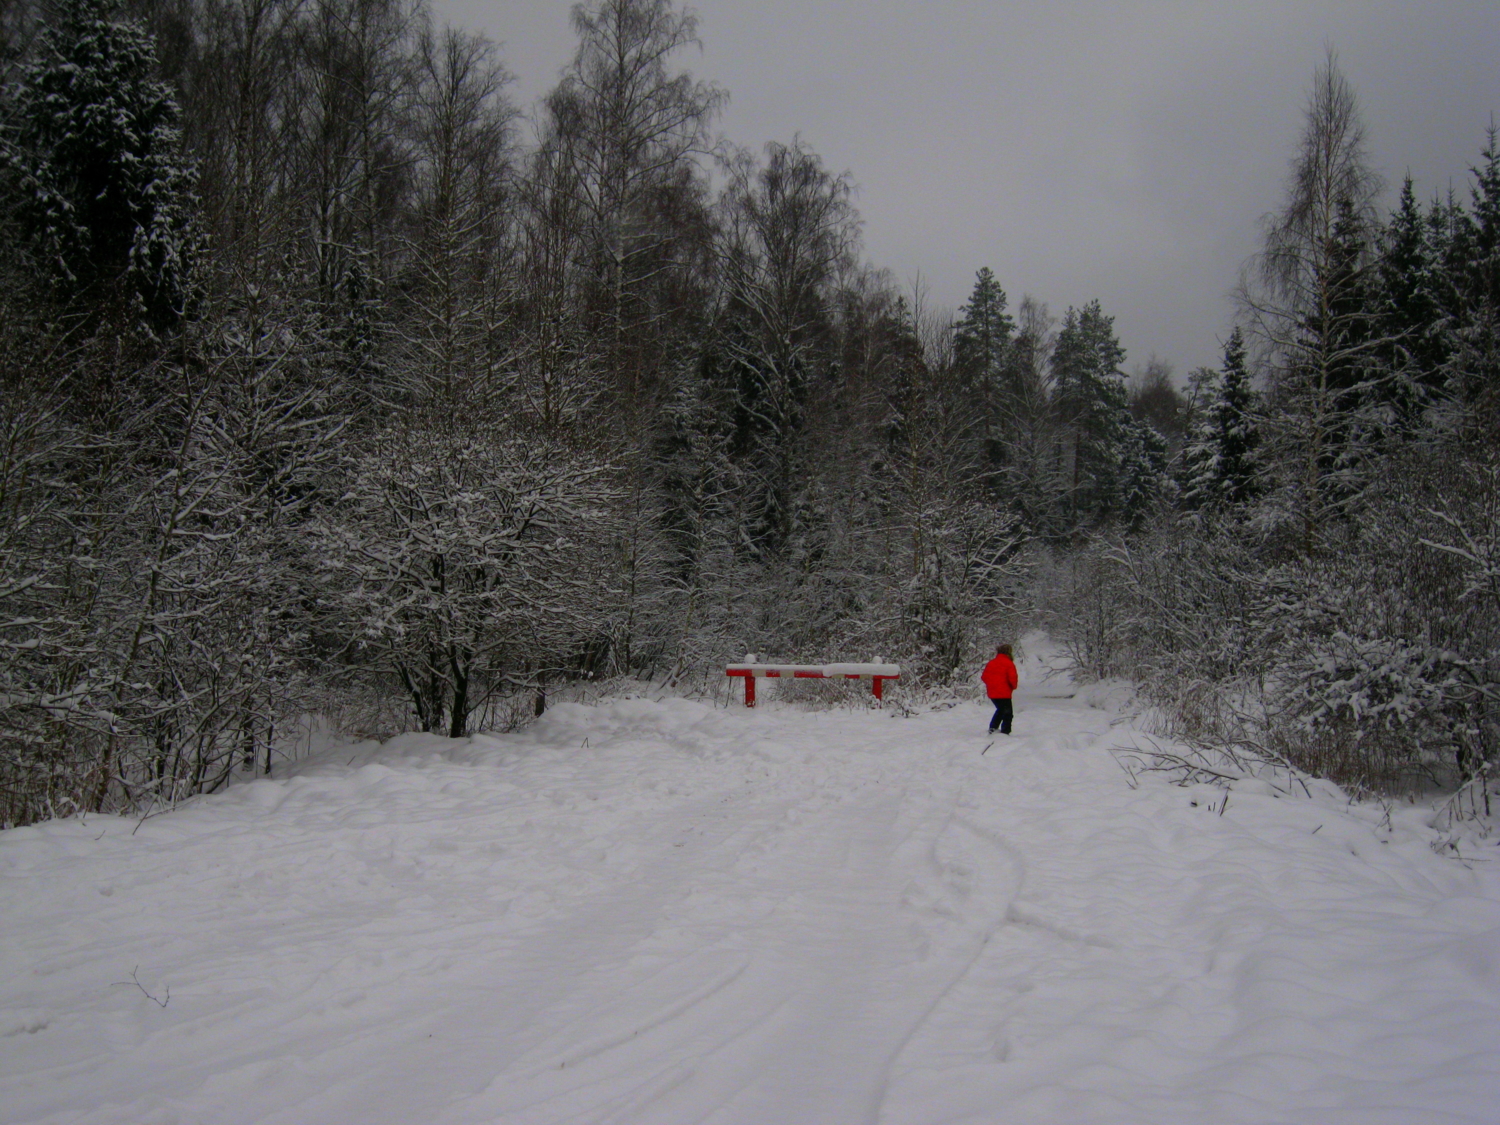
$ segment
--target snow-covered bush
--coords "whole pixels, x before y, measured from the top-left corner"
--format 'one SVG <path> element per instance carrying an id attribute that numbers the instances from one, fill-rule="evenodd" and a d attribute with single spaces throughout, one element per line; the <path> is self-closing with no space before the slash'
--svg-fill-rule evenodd
<path id="1" fill-rule="evenodd" d="M 614 555 L 620 544 L 619 494 L 609 466 L 545 432 L 491 424 L 469 425 L 445 415 L 388 429 L 352 458 L 346 492 L 326 508 L 319 522 L 320 557 L 327 580 L 330 628 L 351 638 L 342 655 L 352 676 L 374 675 L 409 701 L 418 728 L 461 736 L 468 731 L 472 714 L 507 689 L 535 690 L 544 677 L 576 668 L 591 641 L 609 634 L 620 599 Z"/>
<path id="2" fill-rule="evenodd" d="M 1500 611 L 1485 567 L 1494 533 L 1494 492 L 1485 471 L 1465 462 L 1462 451 L 1426 449 L 1390 463 L 1382 484 L 1368 490 L 1357 518 L 1324 530 L 1330 549 L 1313 557 L 1286 553 L 1277 537 L 1257 540 L 1251 522 L 1233 514 L 1200 513 L 1163 523 L 1147 535 L 1096 544 L 1070 559 L 1048 591 L 1053 623 L 1082 671 L 1095 677 L 1122 676 L 1138 681 L 1171 735 L 1205 745 L 1236 747 L 1360 788 L 1386 791 L 1459 784 L 1492 768 L 1500 748 Z"/>

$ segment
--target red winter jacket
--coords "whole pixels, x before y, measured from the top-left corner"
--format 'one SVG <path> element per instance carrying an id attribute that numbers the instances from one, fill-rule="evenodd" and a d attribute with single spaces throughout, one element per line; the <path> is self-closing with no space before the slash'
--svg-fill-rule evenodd
<path id="1" fill-rule="evenodd" d="M 1016 667 L 1011 657 L 999 653 L 985 667 L 982 674 L 982 679 L 990 699 L 1009 699 L 1018 683 L 1018 675 Z"/>

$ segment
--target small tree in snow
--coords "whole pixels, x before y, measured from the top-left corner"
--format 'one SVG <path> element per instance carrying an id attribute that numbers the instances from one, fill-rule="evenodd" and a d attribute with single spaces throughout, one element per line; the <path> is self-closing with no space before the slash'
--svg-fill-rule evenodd
<path id="1" fill-rule="evenodd" d="M 1220 504 L 1237 505 L 1251 500 L 1257 492 L 1259 429 L 1253 414 L 1254 395 L 1246 368 L 1244 343 L 1240 330 L 1236 327 L 1225 347 L 1222 371 L 1207 385 L 1208 399 L 1200 424 L 1195 429 L 1184 459 L 1184 500 L 1193 508 Z"/>

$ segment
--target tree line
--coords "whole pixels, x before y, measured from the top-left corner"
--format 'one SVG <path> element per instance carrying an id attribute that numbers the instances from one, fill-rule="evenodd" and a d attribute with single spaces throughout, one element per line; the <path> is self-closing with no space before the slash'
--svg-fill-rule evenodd
<path id="1" fill-rule="evenodd" d="M 1314 76 L 1283 202 L 1264 222 L 1264 248 L 1247 267 L 1238 294 L 1241 325 L 1227 342 L 1222 369 L 1192 374 L 1190 420 L 1177 464 L 1177 501 L 1134 535 L 1102 534 L 1068 560 L 1058 598 L 1078 657 L 1098 675 L 1129 674 L 1143 685 L 1170 732 L 1243 761 L 1289 764 L 1370 792 L 1407 793 L 1435 786 L 1457 789 L 1452 807 L 1489 812 L 1500 738 L 1500 145 L 1492 125 L 1465 198 L 1454 192 L 1421 203 L 1408 176 L 1391 213 L 1380 212 L 1381 184 L 1370 168 L 1356 96 L 1331 53 Z"/>
<path id="2" fill-rule="evenodd" d="M 1432 647 L 1452 636 L 1468 688 L 1437 705 L 1470 762 L 1493 760 L 1495 716 L 1494 253 L 1500 173 L 1492 137 L 1470 201 L 1403 202 L 1383 220 L 1360 154 L 1294 181 L 1219 372 L 1195 372 L 1184 396 L 1158 363 L 1128 379 L 1112 320 L 1094 300 L 1057 316 L 1028 296 L 1014 307 L 988 268 L 954 317 L 866 261 L 850 182 L 797 137 L 745 151 L 714 135 L 725 93 L 680 65 L 698 25 L 668 0 L 596 0 L 575 7 L 576 55 L 528 123 L 509 99 L 504 61 L 485 38 L 435 23 L 418 0 L 0 0 L 0 380 L 0 818 L 10 824 L 80 809 L 145 808 L 274 768 L 278 741 L 307 713 L 368 733 L 413 728 L 458 736 L 540 711 L 549 691 L 590 676 L 698 680 L 743 651 L 901 660 L 912 682 L 938 688 L 966 679 L 981 642 L 1041 613 L 1100 675 L 1131 662 L 1165 693 L 1167 657 L 1225 673 L 1174 699 L 1235 698 L 1265 631 L 1225 642 L 1226 621 L 1182 592 L 1239 601 L 1303 631 L 1268 667 L 1322 668 L 1311 639 L 1355 636 L 1335 620 L 1400 582 L 1379 561 L 1398 551 L 1408 585 L 1438 582 L 1420 603 Z M 1303 744 L 1375 712 L 1309 703 L 1298 713 Z M 1354 674 L 1272 677 L 1341 700 Z"/>

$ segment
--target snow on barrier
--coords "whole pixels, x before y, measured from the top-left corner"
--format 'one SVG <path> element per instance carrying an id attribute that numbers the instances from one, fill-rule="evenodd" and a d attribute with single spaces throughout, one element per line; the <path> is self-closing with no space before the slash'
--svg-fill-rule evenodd
<path id="1" fill-rule="evenodd" d="M 755 682 L 756 678 L 783 678 L 816 679 L 838 678 L 851 679 L 871 679 L 874 698 L 878 701 L 883 699 L 883 682 L 900 678 L 900 665 L 883 663 L 834 663 L 819 665 L 757 663 L 753 655 L 744 662 L 726 666 L 726 676 L 744 678 L 744 701 L 746 707 L 754 707 L 756 701 Z"/>

